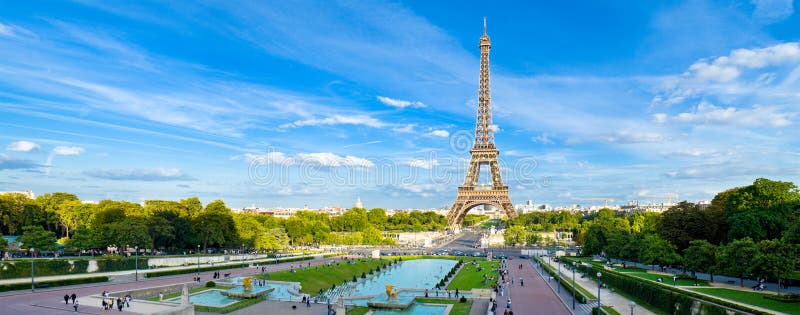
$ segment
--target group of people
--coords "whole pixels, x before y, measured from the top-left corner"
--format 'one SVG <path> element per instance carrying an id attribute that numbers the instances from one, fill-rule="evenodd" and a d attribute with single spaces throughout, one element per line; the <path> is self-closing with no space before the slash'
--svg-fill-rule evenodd
<path id="1" fill-rule="evenodd" d="M 63 298 L 64 298 L 65 304 L 69 305 L 71 300 L 74 311 L 77 312 L 79 304 L 78 305 L 77 296 L 75 293 L 70 294 L 72 295 L 66 294 L 65 294 Z"/>
<path id="2" fill-rule="evenodd" d="M 118 297 L 115 299 L 109 296 L 109 292 L 103 290 L 102 296 L 102 300 L 101 305 L 103 309 L 107 311 L 116 309 L 122 313 L 123 308 L 130 308 L 130 303 L 132 299 L 132 296 L 128 294 L 123 297 Z"/>

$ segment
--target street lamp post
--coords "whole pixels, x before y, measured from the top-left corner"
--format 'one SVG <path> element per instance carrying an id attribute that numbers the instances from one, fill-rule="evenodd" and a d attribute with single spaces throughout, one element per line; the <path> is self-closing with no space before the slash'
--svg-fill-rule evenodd
<path id="1" fill-rule="evenodd" d="M 560 294 L 560 289 L 561 287 L 560 282 L 561 266 L 561 262 L 559 259 L 558 264 L 558 272 L 557 276 L 559 277 L 558 293 Z"/>
<path id="2" fill-rule="evenodd" d="M 34 252 L 34 248 L 30 248 L 31 260 L 31 290 L 32 292 L 35 291 L 35 286 L 34 282 L 35 274 L 35 264 L 34 266 L 35 259 Z"/>
<path id="3" fill-rule="evenodd" d="M 598 289 L 597 300 L 597 304 L 598 314 L 602 313 L 601 312 L 601 297 L 600 293 L 601 285 L 601 276 L 602 276 L 601 272 L 597 272 Z"/>
<path id="4" fill-rule="evenodd" d="M 630 314 L 633 315 L 634 315 L 634 310 L 636 306 L 636 303 L 632 301 L 629 304 L 630 310 Z"/>
<path id="5" fill-rule="evenodd" d="M 573 260 L 572 279 L 572 285 L 573 295 L 572 306 L 573 310 L 575 310 L 576 298 L 576 290 L 577 292 L 575 285 L 575 275 L 576 265 L 575 267 L 574 262 Z"/>
<path id="6" fill-rule="evenodd" d="M 138 283 L 138 246 L 135 246 L 135 279 Z"/>
<path id="7" fill-rule="evenodd" d="M 198 243 L 197 248 L 197 274 L 199 277 L 200 267 L 200 246 Z"/>

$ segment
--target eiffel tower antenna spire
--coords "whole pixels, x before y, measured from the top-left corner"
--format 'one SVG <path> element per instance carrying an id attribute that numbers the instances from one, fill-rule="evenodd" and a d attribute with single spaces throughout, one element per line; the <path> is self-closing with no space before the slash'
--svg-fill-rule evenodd
<path id="1" fill-rule="evenodd" d="M 486 17 L 484 17 L 483 20 L 483 27 L 484 31 L 483 34 L 486 35 L 487 31 Z"/>

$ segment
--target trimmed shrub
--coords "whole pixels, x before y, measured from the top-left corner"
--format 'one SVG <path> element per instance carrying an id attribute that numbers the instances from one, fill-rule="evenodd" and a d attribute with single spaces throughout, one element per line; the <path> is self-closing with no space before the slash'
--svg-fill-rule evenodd
<path id="1" fill-rule="evenodd" d="M 210 288 L 216 287 L 216 283 L 213 281 L 208 281 L 205 283 L 205 287 Z"/>
<path id="2" fill-rule="evenodd" d="M 104 276 L 98 277 L 85 277 L 72 279 L 56 280 L 36 282 L 35 287 L 37 288 L 54 287 L 71 285 L 93 283 L 105 282 L 109 281 L 108 277 Z M 6 284 L 0 285 L 0 292 L 19 290 L 30 290 L 32 284 L 28 283 L 17 283 L 13 284 Z"/>
<path id="3" fill-rule="evenodd" d="M 459 299 L 460 303 L 466 303 L 467 299 L 465 298 L 467 297 L 461 296 L 460 301 Z"/>

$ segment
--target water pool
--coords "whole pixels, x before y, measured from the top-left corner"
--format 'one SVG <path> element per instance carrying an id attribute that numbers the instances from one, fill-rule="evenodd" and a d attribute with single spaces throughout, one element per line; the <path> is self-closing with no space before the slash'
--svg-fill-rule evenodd
<path id="1" fill-rule="evenodd" d="M 201 305 L 215 307 L 223 307 L 228 305 L 239 301 L 239 299 L 231 298 L 227 296 L 223 295 L 221 290 L 214 289 L 192 294 L 189 297 L 189 301 L 197 305 Z M 178 304 L 181 302 L 181 297 L 173 298 L 172 299 L 166 300 L 166 302 Z"/>
<path id="2" fill-rule="evenodd" d="M 385 293 L 385 284 L 392 284 L 395 288 L 414 289 L 432 289 L 453 267 L 457 262 L 456 260 L 436 259 L 420 259 L 405 261 L 376 276 L 357 284 L 350 295 L 358 296 L 371 295 Z"/>
<path id="3" fill-rule="evenodd" d="M 408 308 L 404 310 L 396 310 L 378 309 L 374 311 L 373 315 L 442 315 L 446 310 L 448 306 L 438 305 L 413 304 Z"/>

